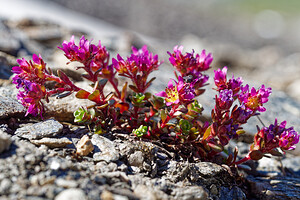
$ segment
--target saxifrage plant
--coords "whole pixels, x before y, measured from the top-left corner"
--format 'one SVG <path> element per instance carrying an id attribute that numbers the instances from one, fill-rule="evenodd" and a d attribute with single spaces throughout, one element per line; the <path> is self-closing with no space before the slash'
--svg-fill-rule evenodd
<path id="1" fill-rule="evenodd" d="M 175 146 L 185 152 L 188 159 L 212 160 L 216 155 L 220 155 L 231 139 L 237 138 L 244 133 L 242 126 L 252 117 L 266 111 L 264 104 L 268 102 L 271 92 L 271 88 L 267 88 L 263 85 L 257 89 L 243 84 L 242 78 L 227 78 L 227 67 L 214 71 L 214 82 L 216 87 L 215 106 L 211 113 L 212 122 L 203 121 L 202 114 L 203 108 L 196 98 L 205 92 L 204 87 L 207 83 L 209 77 L 203 73 L 210 68 L 213 58 L 211 54 L 207 54 L 204 49 L 199 55 L 193 51 L 189 53 L 183 53 L 183 46 L 175 46 L 172 52 L 168 52 L 170 63 L 174 66 L 176 79 L 171 79 L 167 85 L 166 89 L 153 95 L 146 91 L 156 78 L 148 79 L 151 72 L 158 69 L 162 62 L 158 59 L 158 55 L 154 55 L 148 51 L 147 46 L 140 49 L 132 48 L 132 54 L 125 59 L 119 55 L 110 62 L 109 54 L 105 46 L 92 44 L 82 35 L 78 46 L 74 43 L 74 35 L 69 42 L 65 41 L 59 49 L 63 51 L 70 62 L 79 62 L 86 73 L 81 76 L 91 82 L 91 90 L 87 91 L 75 85 L 63 71 L 58 71 L 57 77 L 47 67 L 41 56 L 33 55 L 31 62 L 24 59 L 17 59 L 19 65 L 12 68 L 14 74 L 13 82 L 20 91 L 17 97 L 27 109 L 26 115 L 30 114 L 34 116 L 42 115 L 44 111 L 44 102 L 49 102 L 48 97 L 56 95 L 61 98 L 74 93 L 78 99 L 87 99 L 95 103 L 87 109 L 83 107 L 74 112 L 75 122 L 82 123 L 89 126 L 97 135 L 110 131 L 113 127 L 138 137 L 161 141 L 166 144 Z M 233 154 L 226 155 L 223 162 L 230 166 L 238 165 L 248 160 L 260 160 L 265 154 L 280 155 L 287 150 L 293 150 L 299 141 L 299 134 L 291 127 L 286 129 L 286 121 L 278 123 L 276 118 L 275 122 L 267 127 L 260 128 L 254 136 L 254 141 L 246 157 L 237 160 L 237 147 Z M 131 82 L 120 87 L 117 76 L 127 77 Z M 115 90 L 107 94 L 104 93 L 104 87 L 110 83 Z M 56 82 L 55 89 L 49 89 L 45 87 L 45 82 Z"/>

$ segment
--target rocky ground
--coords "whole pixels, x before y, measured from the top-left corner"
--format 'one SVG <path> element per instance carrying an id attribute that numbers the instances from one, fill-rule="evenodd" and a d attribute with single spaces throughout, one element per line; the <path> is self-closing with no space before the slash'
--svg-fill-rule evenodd
<path id="1" fill-rule="evenodd" d="M 82 105 L 89 105 L 87 101 L 80 101 L 71 96 L 58 100 L 51 97 L 44 120 L 35 119 L 28 117 L 24 117 L 25 109 L 16 100 L 17 89 L 11 83 L 11 67 L 16 65 L 16 58 L 24 57 L 29 58 L 32 53 L 40 53 L 47 62 L 48 66 L 54 69 L 63 69 L 79 85 L 83 87 L 87 85 L 80 76 L 79 72 L 72 70 L 72 66 L 65 67 L 66 61 L 56 47 L 65 39 L 69 39 L 71 35 L 81 36 L 86 30 L 75 30 L 46 20 L 28 19 L 11 20 L 2 18 L 0 22 L 0 129 L 0 199 L 54 199 L 58 200 L 71 199 L 102 199 L 106 200 L 117 199 L 218 199 L 300 199 L 300 148 L 291 154 L 287 154 L 283 159 L 273 158 L 264 158 L 258 162 L 250 162 L 246 163 L 252 170 L 242 170 L 230 169 L 224 165 L 220 165 L 208 162 L 188 163 L 171 151 L 166 149 L 158 142 L 142 141 L 132 136 L 116 132 L 103 135 L 95 135 L 87 128 L 73 123 L 73 112 Z M 276 49 L 266 48 L 253 51 L 226 44 L 216 46 L 212 45 L 207 48 L 215 50 L 219 56 L 215 56 L 214 65 L 219 65 L 230 62 L 245 66 L 244 70 L 230 69 L 241 75 L 245 72 L 251 72 L 261 75 L 260 81 L 254 80 L 246 75 L 247 82 L 258 84 L 264 81 L 273 83 L 269 76 L 280 76 L 281 82 L 274 83 L 275 88 L 267 108 L 268 112 L 260 117 L 266 123 L 272 123 L 277 116 L 281 120 L 288 120 L 289 124 L 295 126 L 296 130 L 300 130 L 300 105 L 298 101 L 290 97 L 285 93 L 292 82 L 296 84 L 299 73 L 291 77 L 285 78 L 280 70 L 284 65 L 286 69 L 297 70 L 300 63 L 298 57 L 292 55 L 288 58 L 281 59 Z M 131 45 L 141 45 L 142 42 L 149 41 L 149 38 L 141 36 L 137 39 L 132 40 L 124 30 L 115 38 L 105 37 L 107 47 L 111 52 L 113 57 L 119 51 L 128 54 Z M 246 153 L 251 142 L 251 136 L 256 130 L 255 125 L 260 123 L 256 120 L 252 120 L 245 128 L 248 134 L 240 140 L 231 142 L 228 149 L 232 149 L 237 145 L 240 150 L 240 156 Z M 165 87 L 169 77 L 162 75 L 167 73 L 171 74 L 171 68 L 165 65 L 162 73 L 156 73 L 159 80 L 150 90 L 157 91 Z M 208 90 L 199 100 L 206 107 L 205 114 L 208 118 L 214 95 L 212 91 Z M 85 148 L 94 149 L 85 156 L 77 156 L 76 149 L 80 143 Z M 151 47 L 159 53 L 169 45 L 158 40 Z M 272 73 L 266 68 L 253 70 L 258 64 L 263 62 L 275 65 Z M 197 44 L 198 38 L 190 38 L 185 44 Z M 122 45 L 116 45 L 112 40 L 122 42 Z M 79 143 L 84 136 L 90 138 Z M 268 61 L 269 56 L 278 60 Z M 228 48 L 233 51 L 223 51 Z"/>

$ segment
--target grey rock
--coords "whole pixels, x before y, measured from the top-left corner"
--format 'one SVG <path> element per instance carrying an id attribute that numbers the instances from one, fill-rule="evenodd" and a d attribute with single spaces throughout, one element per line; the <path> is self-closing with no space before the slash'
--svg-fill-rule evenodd
<path id="1" fill-rule="evenodd" d="M 53 44 L 57 43 L 57 44 L 61 41 L 63 36 L 61 35 L 63 34 L 59 27 L 57 25 L 53 26 L 46 25 L 42 26 L 33 26 L 23 29 L 26 33 L 28 35 L 29 39 L 35 40 L 39 42 L 48 43 L 53 43 Z"/>
<path id="2" fill-rule="evenodd" d="M 8 85 L 0 87 L 0 96 L 5 97 L 12 99 L 14 99 L 14 101 L 17 101 L 17 95 L 19 90 L 18 90 L 14 84 L 9 84 L 11 85 Z M 26 111 L 24 107 L 24 112 Z M 21 103 L 20 105 L 22 106 Z"/>
<path id="3" fill-rule="evenodd" d="M 75 180 L 68 180 L 60 178 L 59 178 L 55 180 L 55 184 L 60 187 L 67 188 L 75 188 L 79 185 L 78 184 Z"/>
<path id="4" fill-rule="evenodd" d="M 175 182 L 183 181 L 187 178 L 189 179 L 191 183 L 200 183 L 205 186 L 209 186 L 213 184 L 216 184 L 217 186 L 230 184 L 234 181 L 232 177 L 230 175 L 226 170 L 226 169 L 221 166 L 214 163 L 206 162 L 192 163 L 184 162 L 180 162 L 172 161 L 172 160 L 168 163 L 167 168 L 167 170 L 163 172 L 157 172 L 159 173 L 166 174 L 166 175 L 170 181 Z"/>
<path id="5" fill-rule="evenodd" d="M 80 189 L 70 188 L 71 189 L 67 189 L 59 193 L 55 198 L 55 200 L 69 200 L 67 199 L 72 200 L 70 199 L 75 200 L 86 200 L 88 199 L 86 195 L 83 190 Z"/>
<path id="6" fill-rule="evenodd" d="M 250 189 L 251 195 L 255 197 L 254 198 L 267 200 L 292 199 L 300 199 L 300 187 L 299 183 L 300 181 L 299 177 L 278 176 L 274 177 L 258 177 L 248 176 L 247 179 L 250 185 Z"/>
<path id="7" fill-rule="evenodd" d="M 49 157 L 48 164 L 49 168 L 54 171 L 63 170 L 64 170 L 74 167 L 74 166 L 71 161 L 64 159 L 60 157 L 51 157 L 50 159 Z"/>
<path id="8" fill-rule="evenodd" d="M 68 138 L 64 137 L 62 138 L 43 138 L 39 140 L 30 140 L 30 142 L 38 146 L 45 145 L 50 148 L 62 148 L 70 144 L 72 144 L 72 143 Z"/>
<path id="9" fill-rule="evenodd" d="M 2 51 L 12 55 L 17 55 L 17 53 L 21 46 L 20 41 L 16 38 L 14 36 L 13 32 L 4 25 L 1 19 L 0 24 L 0 33 L 2 40 L 1 38 L 0 45 L 0 51 Z"/>
<path id="10" fill-rule="evenodd" d="M 45 103 L 45 113 L 44 118 L 50 117 L 54 117 L 56 120 L 61 121 L 70 122 L 74 122 L 74 117 L 73 113 L 81 107 L 86 107 L 92 105 L 92 102 L 88 100 L 84 99 L 77 99 L 74 94 L 71 95 L 61 99 L 58 99 L 54 97 L 50 97 L 49 99 L 49 103 Z"/>
<path id="11" fill-rule="evenodd" d="M 172 195 L 174 195 L 174 198 L 180 200 L 204 200 L 208 199 L 208 193 L 202 188 L 204 187 L 198 186 L 193 186 L 189 187 L 177 188 L 172 191 Z"/>
<path id="12" fill-rule="evenodd" d="M 46 137 L 54 137 L 62 131 L 63 127 L 63 125 L 57 121 L 52 119 L 51 119 L 31 125 L 28 125 L 17 129 L 15 133 L 18 136 L 22 138 L 31 139 L 29 140 L 40 139 Z"/>
<path id="13" fill-rule="evenodd" d="M 102 136 L 95 134 L 94 134 L 91 139 L 93 146 L 94 144 L 94 149 L 93 160 L 96 162 L 102 161 L 106 161 L 107 163 L 116 161 L 118 160 L 120 156 L 118 151 L 116 149 L 113 142 L 106 138 Z"/>
<path id="14" fill-rule="evenodd" d="M 220 199 L 225 200 L 230 200 L 234 199 L 239 200 L 245 200 L 247 199 L 245 194 L 239 187 L 235 186 L 231 187 L 233 188 L 225 187 L 221 187 L 220 195 Z"/>
<path id="15" fill-rule="evenodd" d="M 201 175 L 205 176 L 214 177 L 220 175 L 222 173 L 224 173 L 225 169 L 219 165 L 215 164 L 216 163 L 204 162 L 198 162 L 200 163 L 195 163 L 195 169 L 197 169 L 197 170 Z"/>
<path id="16" fill-rule="evenodd" d="M 135 152 L 129 156 L 128 161 L 128 163 L 132 166 L 141 167 L 143 164 L 144 160 L 144 156 L 142 152 L 141 151 L 137 151 Z"/>
<path id="17" fill-rule="evenodd" d="M 20 117 L 24 116 L 24 115 L 26 111 L 22 104 L 21 104 L 16 100 L 8 97 L 0 96 L 0 119 L 2 119 L 12 117 Z"/>
<path id="18" fill-rule="evenodd" d="M 137 195 L 140 199 L 149 200 L 159 200 L 157 199 L 163 200 L 168 199 L 168 195 L 163 192 L 162 191 L 157 189 L 158 188 L 151 187 L 144 185 L 137 185 L 134 190 L 135 195 Z"/>
<path id="19" fill-rule="evenodd" d="M 0 154 L 4 151 L 9 149 L 12 142 L 11 139 L 11 137 L 6 133 L 1 130 L 0 131 Z"/>
<path id="20" fill-rule="evenodd" d="M 13 73 L 11 71 L 13 66 L 17 65 L 16 60 L 16 58 L 5 53 L 0 51 L 0 79 L 4 79 L 8 80 Z M 14 60 L 12 64 L 11 61 L 13 60 Z"/>
<path id="21" fill-rule="evenodd" d="M 96 169 L 100 171 L 102 173 L 112 172 L 117 171 L 118 166 L 117 165 L 116 163 L 110 162 L 108 165 L 105 161 L 101 161 L 96 164 Z"/>
<path id="22" fill-rule="evenodd" d="M 279 159 L 275 157 L 268 158 L 266 157 L 261 158 L 263 159 L 258 160 L 258 165 L 256 169 L 256 170 L 264 173 L 270 176 L 273 176 L 281 174 L 281 165 Z"/>
<path id="23" fill-rule="evenodd" d="M 9 191 L 12 185 L 12 181 L 10 179 L 6 178 L 2 180 L 0 184 L 0 194 L 5 194 L 9 193 Z"/>
<path id="24" fill-rule="evenodd" d="M 282 160 L 282 164 L 285 168 L 289 168 L 288 169 L 295 172 L 299 175 L 300 175 L 300 158 L 299 156 L 295 157 L 296 156 L 291 156 Z"/>

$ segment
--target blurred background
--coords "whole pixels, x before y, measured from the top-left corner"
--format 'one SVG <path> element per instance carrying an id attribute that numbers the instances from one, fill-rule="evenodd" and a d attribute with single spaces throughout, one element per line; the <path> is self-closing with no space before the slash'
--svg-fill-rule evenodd
<path id="1" fill-rule="evenodd" d="M 181 41 L 187 35 L 193 35 L 213 43 L 230 43 L 240 45 L 244 48 L 260 48 L 269 45 L 281 45 L 281 48 L 288 53 L 299 50 L 300 28 L 300 17 L 299 19 L 300 2 L 296 0 L 292 0 L 288 2 L 277 0 L 268 0 L 264 1 L 254 0 L 224 0 L 220 1 L 214 0 L 207 1 L 203 0 L 104 0 L 52 0 L 73 10 L 93 16 L 94 16 L 112 24 L 150 36 L 165 40 Z"/>
<path id="2" fill-rule="evenodd" d="M 300 102 L 300 1 L 296 0 L 285 1 L 277 0 L 224 0 L 220 1 L 214 0 L 207 1 L 203 0 L 58 0 L 11 0 L 1 2 L 0 15 L 3 23 L 0 42 L 0 50 L 17 57 L 29 55 L 33 53 L 40 53 L 51 62 L 62 62 L 54 49 L 64 40 L 68 40 L 72 34 L 79 37 L 84 33 L 88 39 L 94 38 L 94 42 L 100 40 L 112 53 L 113 58 L 117 52 L 124 56 L 129 55 L 131 46 L 141 47 L 146 44 L 165 61 L 164 73 L 156 74 L 167 80 L 172 72 L 171 68 L 167 65 L 168 57 L 165 51 L 170 51 L 176 45 L 183 45 L 186 51 L 194 50 L 199 53 L 204 49 L 214 55 L 213 69 L 228 66 L 229 72 L 248 80 L 258 85 L 263 83 L 278 90 L 283 91 Z M 11 52 L 5 49 L 5 45 L 18 48 Z M 32 19 L 31 23 L 25 23 L 23 19 Z M 4 29 L 9 29 L 6 34 Z M 25 37 L 31 42 L 26 42 Z M 157 83 L 162 84 L 165 80 Z M 207 73 L 212 74 L 213 70 Z"/>

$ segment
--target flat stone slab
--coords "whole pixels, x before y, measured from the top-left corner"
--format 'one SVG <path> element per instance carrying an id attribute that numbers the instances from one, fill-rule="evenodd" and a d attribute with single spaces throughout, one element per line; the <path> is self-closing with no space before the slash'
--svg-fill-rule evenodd
<path id="1" fill-rule="evenodd" d="M 106 138 L 102 136 L 95 134 L 92 137 L 91 141 L 94 146 L 94 150 L 93 159 L 95 162 L 104 161 L 108 163 L 111 162 L 116 161 L 118 160 L 120 156 L 118 151 L 116 149 L 113 142 Z"/>
<path id="2" fill-rule="evenodd" d="M 30 140 L 30 142 L 38 146 L 43 145 L 45 145 L 50 148 L 62 148 L 70 144 L 72 144 L 72 140 L 71 142 L 68 138 L 64 137 L 65 138 L 44 138 L 37 140 Z"/>
<path id="3" fill-rule="evenodd" d="M 23 105 L 18 102 L 17 100 L 7 97 L 0 96 L 0 119 L 2 119 L 12 117 L 20 117 L 25 115 L 26 110 Z"/>
<path id="4" fill-rule="evenodd" d="M 46 137 L 54 137 L 62 131 L 63 127 L 63 125 L 57 121 L 52 119 L 48 120 L 31 125 L 28 125 L 17 129 L 15 133 L 19 137 L 31 140 L 40 139 Z"/>

